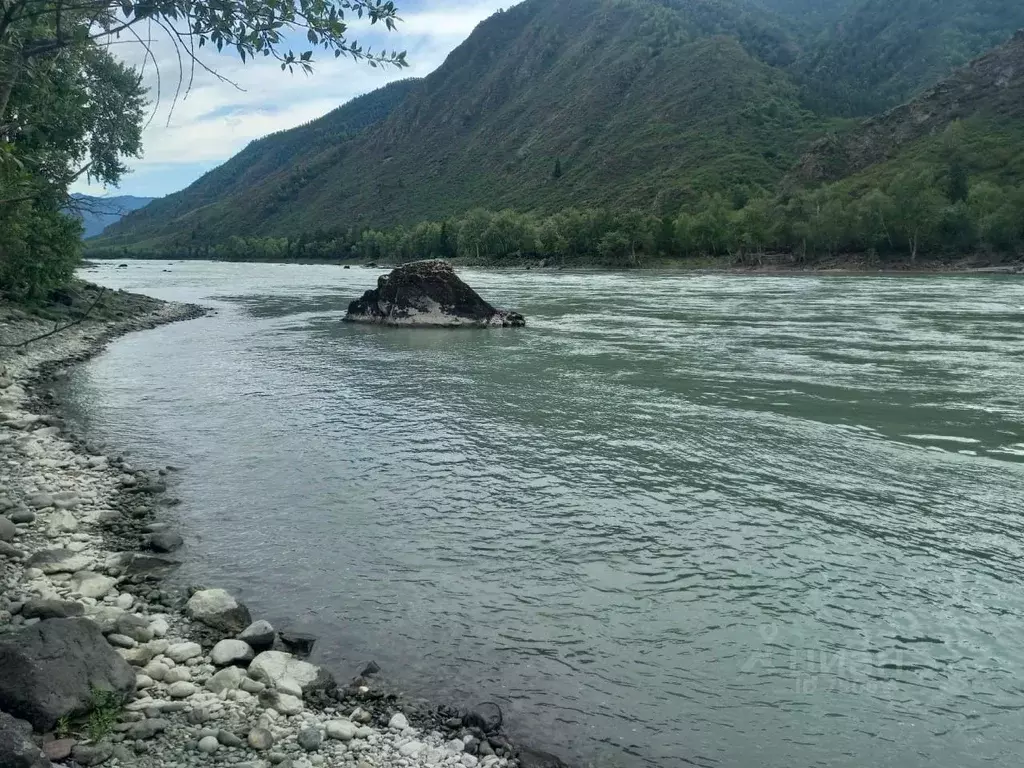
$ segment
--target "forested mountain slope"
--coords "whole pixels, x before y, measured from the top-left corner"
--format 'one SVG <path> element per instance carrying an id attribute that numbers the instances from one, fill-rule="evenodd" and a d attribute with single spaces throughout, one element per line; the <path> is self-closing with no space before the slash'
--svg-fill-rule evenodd
<path id="1" fill-rule="evenodd" d="M 320 118 L 298 127 L 268 135 L 252 142 L 225 163 L 205 174 L 186 189 L 157 200 L 131 218 L 130 226 L 116 231 L 145 231 L 179 227 L 181 217 L 200 216 L 215 220 L 221 217 L 218 209 L 223 206 L 228 208 L 229 218 L 232 198 L 248 196 L 257 186 L 276 173 L 311 163 L 324 151 L 342 145 L 368 127 L 385 119 L 420 81 L 409 79 L 392 83 L 371 93 L 356 98 Z"/>
<path id="2" fill-rule="evenodd" d="M 840 136 L 828 136 L 818 141 L 800 161 L 797 173 L 803 181 L 837 180 L 894 157 L 920 139 L 941 134 L 954 121 L 973 118 L 1003 125 L 1024 127 L 1024 31 L 1017 33 L 1009 43 L 983 56 L 926 91 L 917 98 L 882 115 L 865 121 L 855 129 Z"/>
<path id="3" fill-rule="evenodd" d="M 818 121 L 799 106 L 797 89 L 785 71 L 768 63 L 789 64 L 800 51 L 769 14 L 716 0 L 568 0 L 558 3 L 530 0 L 483 22 L 438 70 L 412 89 L 388 117 L 351 142 L 325 143 L 321 155 L 301 157 L 260 181 L 217 195 L 215 207 L 183 209 L 179 203 L 206 199 L 193 188 L 175 197 L 174 206 L 152 206 L 145 216 L 127 218 L 114 232 L 138 240 L 234 233 L 295 234 L 346 221 L 355 225 L 390 225 L 461 213 L 474 205 L 554 210 L 569 205 L 657 205 L 673 211 L 706 191 L 773 186 L 791 166 L 804 144 L 819 132 Z"/>
<path id="4" fill-rule="evenodd" d="M 807 50 L 795 69 L 795 75 L 805 84 L 808 107 L 831 114 L 865 116 L 878 113 L 905 101 L 986 51 L 1007 41 L 1017 29 L 1024 27 L 1024 3 L 1013 0 L 858 0 L 857 4 L 849 4 L 843 16 L 820 37 L 818 43 Z M 788 4 L 798 0 L 761 0 L 765 2 Z M 823 0 L 824 4 L 835 6 L 836 0 Z"/>
<path id="5" fill-rule="evenodd" d="M 488 19 L 429 77 L 368 95 L 333 113 L 346 129 L 332 132 L 329 117 L 254 144 L 184 191 L 126 218 L 95 241 L 98 250 L 228 258 L 356 258 L 401 260 L 428 256 L 551 259 L 638 264 L 648 259 L 726 253 L 759 258 L 770 249 L 795 254 L 862 252 L 908 256 L 976 248 L 1008 250 L 1024 242 L 1024 185 L 1024 37 L 1019 36 L 936 84 L 930 80 L 988 41 L 1009 37 L 1021 10 L 1000 0 L 915 0 L 893 5 L 871 0 L 577 0 L 530 0 Z M 868 121 L 834 116 L 863 108 L 863 95 L 876 93 L 883 103 L 917 91 L 921 96 Z"/>

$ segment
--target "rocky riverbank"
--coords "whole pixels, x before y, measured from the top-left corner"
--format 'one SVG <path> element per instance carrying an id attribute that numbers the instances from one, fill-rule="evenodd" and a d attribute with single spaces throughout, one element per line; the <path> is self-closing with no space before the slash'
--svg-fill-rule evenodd
<path id="1" fill-rule="evenodd" d="M 100 765 L 175 768 L 222 765 L 243 768 L 338 766 L 357 768 L 460 766 L 467 768 L 557 768 L 563 764 L 552 755 L 514 747 L 503 733 L 500 709 L 490 704 L 462 711 L 402 701 L 374 683 L 377 667 L 371 663 L 353 682 L 340 687 L 329 672 L 305 660 L 310 639 L 280 634 L 222 589 L 175 589 L 163 580 L 174 569 L 181 538 L 159 518 L 175 468 L 147 469 L 102 452 L 68 431 L 46 391 L 49 378 L 68 365 L 86 359 L 119 334 L 195 317 L 203 310 L 120 293 L 108 293 L 85 321 L 24 346 L 10 346 L 51 331 L 75 317 L 69 301 L 39 313 L 0 304 L 0 357 L 0 765 L 21 768 Z M 73 300 L 89 307 L 96 288 L 85 287 Z"/>

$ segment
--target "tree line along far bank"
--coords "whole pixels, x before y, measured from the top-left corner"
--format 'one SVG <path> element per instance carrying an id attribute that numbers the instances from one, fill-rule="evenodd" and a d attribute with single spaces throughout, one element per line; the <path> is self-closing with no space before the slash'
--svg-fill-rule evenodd
<path id="1" fill-rule="evenodd" d="M 96 258 L 168 258 L 246 261 L 287 261 L 344 260 L 394 263 L 429 258 L 459 259 L 468 263 L 557 263 L 641 268 L 665 260 L 731 257 L 737 265 L 757 265 L 768 254 L 788 254 L 792 263 L 809 263 L 819 258 L 858 254 L 885 260 L 917 262 L 975 253 L 1015 254 L 1024 249 L 1024 186 L 1002 185 L 989 180 L 971 181 L 961 167 L 953 163 L 939 176 L 924 169 L 900 172 L 883 185 L 853 187 L 847 182 L 772 196 L 739 190 L 731 194 L 707 193 L 674 215 L 658 215 L 651 211 L 572 208 L 550 215 L 478 209 L 441 221 L 424 221 L 413 226 L 384 229 L 348 226 L 281 237 L 231 237 L 214 243 L 195 230 L 156 247 L 99 244 L 88 249 L 87 255 Z"/>

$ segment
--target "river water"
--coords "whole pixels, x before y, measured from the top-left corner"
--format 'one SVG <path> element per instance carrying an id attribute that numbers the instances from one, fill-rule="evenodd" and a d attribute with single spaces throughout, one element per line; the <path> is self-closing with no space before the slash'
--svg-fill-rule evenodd
<path id="1" fill-rule="evenodd" d="M 318 659 L 346 677 L 374 658 L 397 686 L 439 701 L 497 701 L 516 735 L 584 766 L 888 766 L 932 768 L 1017 764 L 1024 742 L 1024 282 L 1013 277 L 768 277 L 674 274 L 464 271 L 463 276 L 493 303 L 523 311 L 527 329 L 456 331 L 371 328 L 340 323 L 346 303 L 374 283 L 379 271 L 340 267 L 151 262 L 101 266 L 88 276 L 106 285 L 213 306 L 217 315 L 126 337 L 74 374 L 65 392 L 71 412 L 90 435 L 145 462 L 181 465 L 171 492 L 183 501 L 171 513 L 188 541 L 181 579 L 234 588 L 260 617 L 320 634 Z"/>

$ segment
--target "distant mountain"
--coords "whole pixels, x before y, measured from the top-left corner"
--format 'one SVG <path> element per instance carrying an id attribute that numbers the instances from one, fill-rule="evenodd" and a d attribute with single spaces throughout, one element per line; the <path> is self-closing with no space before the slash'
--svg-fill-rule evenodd
<path id="1" fill-rule="evenodd" d="M 176 232 L 205 224 L 225 227 L 224 234 L 243 232 L 250 224 L 237 219 L 238 202 L 260 194 L 279 194 L 260 186 L 281 173 L 301 185 L 308 170 L 338 161 L 341 149 L 351 138 L 369 126 L 384 120 L 420 82 L 412 78 L 390 84 L 369 94 L 358 97 L 317 119 L 296 128 L 271 134 L 252 142 L 225 163 L 204 175 L 186 189 L 157 200 L 115 230 L 118 234 Z"/>
<path id="2" fill-rule="evenodd" d="M 1007 41 L 1015 31 L 1024 26 L 1024 3 L 1014 0 L 860 0 L 847 4 L 845 12 L 805 53 L 795 69 L 795 74 L 805 86 L 808 106 L 816 110 L 832 114 L 866 116 L 883 111 L 904 102 L 988 50 Z M 805 0 L 760 0 L 776 4 L 800 3 Z M 836 6 L 836 0 L 824 0 L 823 5 Z"/>
<path id="3" fill-rule="evenodd" d="M 436 253 L 453 253 L 456 225 L 475 209 L 513 210 L 538 219 L 572 209 L 599 212 L 634 212 L 659 221 L 656 234 L 606 240 L 606 250 L 623 241 L 627 252 L 678 247 L 680 213 L 698 215 L 699 244 L 730 230 L 723 222 L 753 201 L 762 206 L 742 215 L 774 233 L 757 243 L 806 243 L 799 227 L 821 227 L 820 206 L 808 204 L 813 223 L 780 224 L 780 215 L 763 216 L 764 201 L 799 219 L 794 197 L 825 183 L 860 179 L 900 199 L 894 179 L 905 171 L 939 194 L 953 173 L 1011 188 L 1024 182 L 1024 168 L 1013 153 L 1024 134 L 1023 94 L 1017 90 L 1019 38 L 960 72 L 956 68 L 1024 26 L 1024 4 L 1000 0 L 528 0 L 482 22 L 438 69 L 422 80 L 400 82 L 354 100 L 317 121 L 261 139 L 187 188 L 124 218 L 95 241 L 97 248 L 196 255 L 234 239 L 274 239 L 264 252 L 294 258 L 315 241 L 317 254 L 354 254 L 365 230 L 382 230 L 380 252 L 417 256 L 423 246 L 396 246 L 404 229 L 428 221 L 436 223 Z M 494 243 L 513 242 L 508 217 L 488 230 Z M 243 258 L 255 247 L 235 242 L 232 257 Z M 891 110 L 866 123 L 857 116 Z M 956 122 L 956 136 L 940 138 Z"/>
<path id="4" fill-rule="evenodd" d="M 79 194 L 72 194 L 72 201 L 68 207 L 68 212 L 81 219 L 84 229 L 83 237 L 88 238 L 98 235 L 109 225 L 118 221 L 126 215 L 149 204 L 155 198 L 128 196 L 100 197 Z"/>
<path id="5" fill-rule="evenodd" d="M 949 126 L 959 121 L 967 121 L 965 131 L 972 127 L 983 128 L 990 140 L 988 155 L 1006 172 L 1015 166 L 998 159 L 991 141 L 1006 132 L 1024 134 L 1024 31 L 1020 31 L 1008 43 L 977 59 L 907 103 L 862 123 L 844 134 L 828 136 L 815 143 L 799 162 L 796 174 L 804 183 L 839 180 L 898 157 L 913 154 L 921 141 L 939 139 Z M 1017 178 L 1009 181 L 1024 181 L 1024 159 L 1016 159 Z M 1018 144 L 1016 148 L 1019 155 L 1023 145 Z"/>
<path id="6" fill-rule="evenodd" d="M 354 138 L 300 141 L 297 131 L 278 135 L 306 148 L 258 179 L 253 160 L 269 153 L 270 145 L 254 145 L 192 186 L 123 221 L 103 239 L 151 242 L 202 240 L 234 234 L 297 234 L 347 224 L 390 225 L 455 214 L 476 206 L 553 210 L 570 205 L 660 205 L 669 211 L 707 191 L 772 186 L 788 171 L 801 149 L 820 130 L 817 119 L 799 106 L 799 90 L 782 67 L 796 60 L 800 44 L 783 30 L 776 15 L 746 4 L 715 0 L 529 0 L 483 22 L 437 71 L 400 91 L 385 89 L 363 98 L 388 101 L 394 110 Z M 244 162 L 252 171 L 245 184 L 234 169 Z M 556 162 L 563 173 L 553 179 Z"/>

